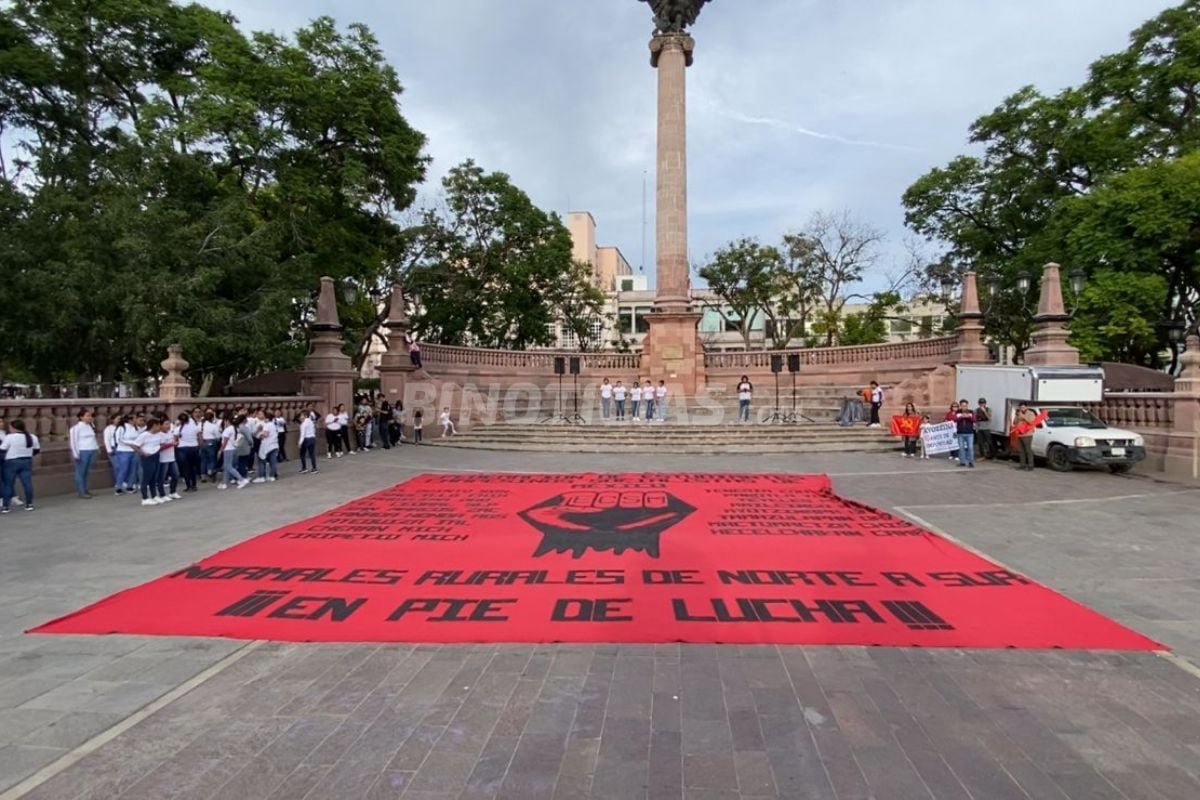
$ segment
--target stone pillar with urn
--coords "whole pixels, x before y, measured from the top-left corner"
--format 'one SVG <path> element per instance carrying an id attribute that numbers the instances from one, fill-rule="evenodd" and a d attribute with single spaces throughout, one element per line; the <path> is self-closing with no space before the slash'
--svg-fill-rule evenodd
<path id="1" fill-rule="evenodd" d="M 1070 320 L 1063 299 L 1059 264 L 1049 262 L 1043 268 L 1038 310 L 1034 318 L 1035 328 L 1032 338 L 1034 344 L 1024 355 L 1024 365 L 1053 366 L 1079 365 L 1079 355 L 1077 349 L 1067 343 L 1069 333 L 1065 324 Z"/>
<path id="2" fill-rule="evenodd" d="M 1173 411 L 1172 428 L 1167 440 L 1164 470 L 1168 474 L 1200 480 L 1200 334 L 1193 334 L 1188 338 L 1186 350 L 1180 358 L 1181 372 L 1175 383 L 1172 397 Z"/>
<path id="3" fill-rule="evenodd" d="M 349 408 L 353 401 L 353 385 L 356 374 L 350 357 L 343 352 L 342 326 L 339 321 L 333 277 L 322 277 L 315 321 L 311 327 L 310 350 L 305 362 L 302 381 L 303 394 L 323 397 L 325 411 L 342 403 Z"/>
<path id="4" fill-rule="evenodd" d="M 185 375 L 190 363 L 183 359 L 181 345 L 176 343 L 168 346 L 168 357 L 160 363 L 166 375 L 160 384 L 159 397 L 168 403 L 186 399 L 191 397 L 191 387 Z"/>
<path id="5" fill-rule="evenodd" d="M 380 374 L 381 390 L 385 399 L 394 404 L 405 399 L 407 383 L 418 370 L 411 361 L 408 337 L 411 328 L 407 313 L 402 287 L 398 284 L 393 284 L 388 315 L 385 323 L 388 333 L 388 342 L 387 351 L 382 356 L 377 369 Z"/>
<path id="6" fill-rule="evenodd" d="M 692 311 L 689 284 L 686 125 L 686 68 L 693 63 L 694 39 L 683 31 L 656 33 L 650 43 L 651 63 L 658 73 L 658 110 L 656 200 L 656 295 L 654 311 L 648 318 L 649 328 L 643 344 L 643 369 L 653 381 L 665 380 L 686 396 L 693 396 L 704 384 L 704 355 L 697 330 L 701 315 Z"/>

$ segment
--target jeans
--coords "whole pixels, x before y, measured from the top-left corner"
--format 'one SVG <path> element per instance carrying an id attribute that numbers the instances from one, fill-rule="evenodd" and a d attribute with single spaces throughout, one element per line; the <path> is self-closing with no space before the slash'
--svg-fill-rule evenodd
<path id="1" fill-rule="evenodd" d="M 975 461 L 974 446 L 975 433 L 960 433 L 957 435 L 959 447 L 959 461 L 960 465 L 974 465 Z"/>
<path id="2" fill-rule="evenodd" d="M 258 462 L 258 478 L 264 478 L 269 477 L 274 478 L 278 477 L 277 467 L 278 457 L 278 449 L 267 452 L 265 456 L 260 455 Z"/>
<path id="3" fill-rule="evenodd" d="M 625 400 L 616 400 L 616 418 L 619 420 L 623 420 L 625 416 Z"/>
<path id="4" fill-rule="evenodd" d="M 654 406 L 655 402 L 653 399 L 649 399 L 644 402 L 645 408 L 645 421 L 652 421 L 654 417 Z"/>
<path id="5" fill-rule="evenodd" d="M 197 488 L 198 481 L 201 470 L 201 448 L 197 447 L 185 446 L 187 447 L 178 447 L 176 452 L 178 463 L 178 469 L 187 490 L 193 490 Z"/>
<path id="6" fill-rule="evenodd" d="M 160 497 L 169 494 L 177 494 L 180 473 L 177 462 L 161 462 L 158 471 L 158 488 Z"/>
<path id="7" fill-rule="evenodd" d="M 32 482 L 32 457 L 5 459 L 0 473 L 2 477 L 2 494 L 3 508 L 9 509 L 14 493 L 15 482 L 19 479 L 23 488 L 25 504 L 31 507 L 33 503 L 34 493 Z"/>
<path id="8" fill-rule="evenodd" d="M 81 450 L 79 454 L 79 458 L 75 460 L 74 467 L 74 474 L 75 486 L 77 493 L 81 496 L 87 495 L 88 491 L 87 480 L 89 471 L 98 451 L 94 450 Z"/>
<path id="9" fill-rule="evenodd" d="M 657 420 L 665 422 L 667 413 L 667 403 L 665 398 L 662 400 L 656 400 L 656 404 Z"/>
<path id="10" fill-rule="evenodd" d="M 219 441 L 213 440 L 206 440 L 202 445 L 200 449 L 200 473 L 205 476 L 213 476 L 217 470 Z"/>
<path id="11" fill-rule="evenodd" d="M 136 459 L 136 454 L 131 451 L 119 451 L 115 454 L 116 460 L 116 487 L 117 491 L 133 491 L 133 483 L 134 467 Z"/>
<path id="12" fill-rule="evenodd" d="M 414 443 L 419 445 L 422 441 L 422 427 L 414 427 L 413 433 L 414 437 Z"/>
<path id="13" fill-rule="evenodd" d="M 610 418 L 611 406 L 611 398 L 606 398 L 602 397 L 601 400 L 602 414 L 602 418 L 606 420 Z"/>
<path id="14" fill-rule="evenodd" d="M 869 424 L 874 425 L 880 424 L 880 412 L 881 404 L 872 402 L 870 405 L 870 420 Z"/>
<path id="15" fill-rule="evenodd" d="M 750 416 L 750 409 L 751 401 L 748 399 L 743 400 L 739 398 L 739 420 L 743 422 L 749 422 Z"/>
<path id="16" fill-rule="evenodd" d="M 326 429 L 325 433 L 326 435 L 327 455 L 331 456 L 335 454 L 340 454 L 341 450 L 341 435 L 340 430 L 334 430 Z"/>
<path id="17" fill-rule="evenodd" d="M 1030 470 L 1034 469 L 1033 436 L 1023 436 L 1018 438 L 1019 455 L 1021 467 L 1026 468 Z"/>
<path id="18" fill-rule="evenodd" d="M 915 456 L 917 453 L 917 443 L 918 439 L 915 437 L 904 437 L 903 442 L 904 448 L 904 452 L 906 455 Z"/>
<path id="19" fill-rule="evenodd" d="M 223 483 L 236 483 L 245 479 L 245 475 L 238 468 L 238 459 L 235 448 L 223 451 Z"/>
<path id="20" fill-rule="evenodd" d="M 317 471 L 316 454 L 316 439 L 311 437 L 304 439 L 300 442 L 299 455 L 302 469 L 308 469 L 311 462 L 311 471 Z"/>
<path id="21" fill-rule="evenodd" d="M 639 416 L 640 401 L 636 400 L 633 400 L 631 406 L 631 419 L 637 420 Z"/>
<path id="22" fill-rule="evenodd" d="M 143 455 L 138 459 L 141 469 L 141 495 L 144 500 L 162 496 L 161 479 L 159 474 L 161 466 L 158 453 L 156 453 L 152 455 Z"/>

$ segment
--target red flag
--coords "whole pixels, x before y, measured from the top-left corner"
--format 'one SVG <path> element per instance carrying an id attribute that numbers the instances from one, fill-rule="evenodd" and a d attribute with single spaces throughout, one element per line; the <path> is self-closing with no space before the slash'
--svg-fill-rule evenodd
<path id="1" fill-rule="evenodd" d="M 1014 422 L 1010 434 L 1010 442 L 1014 450 L 1017 446 L 1017 439 L 1028 434 L 1034 430 L 1048 418 L 1048 411 L 1043 410 L 1036 415 L 1035 419 L 1031 422 Z"/>
<path id="2" fill-rule="evenodd" d="M 917 416 L 894 415 L 891 420 L 891 435 L 905 437 L 916 437 L 920 435 L 920 430 L 922 418 Z"/>

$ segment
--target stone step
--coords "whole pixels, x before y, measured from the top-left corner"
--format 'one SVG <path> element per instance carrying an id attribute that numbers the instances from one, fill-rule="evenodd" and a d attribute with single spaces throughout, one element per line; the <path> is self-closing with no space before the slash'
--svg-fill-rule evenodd
<path id="1" fill-rule="evenodd" d="M 666 449 L 663 443 L 647 442 L 565 442 L 555 443 L 535 442 L 505 442 L 471 440 L 461 437 L 431 438 L 427 443 L 436 447 L 521 452 L 610 453 L 692 455 L 716 455 L 742 453 L 753 454 L 835 453 L 889 453 L 898 450 L 898 444 L 875 441 L 858 442 L 838 441 L 811 443 L 732 443 L 727 441 L 711 442 L 700 441 L 673 443 Z"/>

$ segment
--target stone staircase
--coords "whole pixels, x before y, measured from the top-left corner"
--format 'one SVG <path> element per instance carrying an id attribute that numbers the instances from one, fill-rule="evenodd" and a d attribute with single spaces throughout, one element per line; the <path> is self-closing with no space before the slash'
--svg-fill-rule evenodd
<path id="1" fill-rule="evenodd" d="M 899 441 L 883 429 L 869 429 L 861 425 L 845 428 L 830 424 L 727 423 L 716 425 L 645 422 L 611 422 L 599 424 L 497 424 L 476 426 L 451 437 L 440 438 L 436 426 L 427 426 L 427 443 L 433 446 L 487 450 L 589 453 L 723 454 L 890 452 L 899 450 Z"/>

